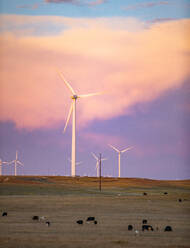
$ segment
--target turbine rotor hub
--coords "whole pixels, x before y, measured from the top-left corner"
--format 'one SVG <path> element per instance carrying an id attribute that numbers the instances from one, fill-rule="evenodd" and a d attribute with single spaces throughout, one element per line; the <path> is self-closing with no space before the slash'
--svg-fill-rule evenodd
<path id="1" fill-rule="evenodd" d="M 77 95 L 73 95 L 72 97 L 71 95 L 71 98 L 76 100 L 78 97 Z"/>

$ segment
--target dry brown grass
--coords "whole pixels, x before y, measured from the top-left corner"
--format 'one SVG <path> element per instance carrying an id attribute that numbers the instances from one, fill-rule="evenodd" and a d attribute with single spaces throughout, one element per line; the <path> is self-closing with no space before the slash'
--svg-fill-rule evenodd
<path id="1" fill-rule="evenodd" d="M 190 181 L 184 181 L 175 182 L 167 181 L 159 181 L 140 179 L 119 179 L 109 178 L 103 179 L 103 189 L 101 193 L 98 190 L 98 183 L 96 178 L 80 178 L 58 177 L 0 177 L 0 212 L 7 211 L 9 216 L 0 218 L 0 247 L 5 248 L 96 248 L 134 247 L 185 248 L 190 247 L 190 239 L 189 235 L 190 231 Z M 95 216 L 98 222 L 97 225 L 84 223 L 83 226 L 76 224 L 76 220 L 81 219 L 85 220 L 88 216 Z M 147 219 L 149 224 L 158 229 L 152 232 L 141 232 L 142 219 Z M 46 216 L 51 223 L 51 227 L 47 227 L 44 222 L 36 222 L 32 220 L 32 215 Z M 127 231 L 127 225 L 132 224 L 136 230 L 139 230 L 139 235 L 135 235 L 134 231 Z M 174 231 L 169 233 L 164 232 L 164 226 L 171 225 Z M 147 196 L 142 195 L 143 192 L 148 192 Z M 165 196 L 163 192 L 169 192 Z M 177 201 L 181 198 L 182 202 Z"/>

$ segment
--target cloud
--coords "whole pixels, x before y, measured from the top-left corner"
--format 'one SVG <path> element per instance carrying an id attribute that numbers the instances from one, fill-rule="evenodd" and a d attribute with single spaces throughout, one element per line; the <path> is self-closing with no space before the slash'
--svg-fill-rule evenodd
<path id="1" fill-rule="evenodd" d="M 64 3 L 84 6 L 92 6 L 90 7 L 100 5 L 108 1 L 106 0 L 96 0 L 92 1 L 76 0 L 44 0 L 46 4 L 47 3 L 53 3 L 62 4 Z"/>
<path id="2" fill-rule="evenodd" d="M 175 18 L 157 18 L 153 19 L 147 22 L 150 23 L 156 23 L 160 22 L 173 21 L 178 19 Z"/>
<path id="3" fill-rule="evenodd" d="M 144 8 L 150 8 L 162 5 L 168 5 L 169 3 L 169 1 L 159 1 L 157 2 L 153 1 L 155 2 L 150 2 L 138 3 L 133 5 L 129 5 L 123 8 L 125 10 L 134 10 Z"/>
<path id="4" fill-rule="evenodd" d="M 89 2 L 88 5 L 91 6 L 95 6 L 103 4 L 107 2 L 107 0 L 94 0 L 96 1 Z"/>
<path id="5" fill-rule="evenodd" d="M 38 9 L 39 5 L 40 4 L 35 3 L 37 4 L 34 4 L 30 5 L 32 4 L 18 5 L 17 8 L 29 9 L 33 10 Z"/>
<path id="6" fill-rule="evenodd" d="M 180 20 L 151 24 L 149 28 L 145 27 L 137 20 L 133 22 L 129 19 L 130 29 L 127 24 L 127 17 L 124 23 L 120 19 L 116 20 L 111 18 L 79 19 L 54 18 L 55 23 L 67 26 L 67 28 L 57 34 L 36 36 L 32 30 L 26 34 L 21 32 L 17 33 L 5 31 L 0 35 L 0 75 L 1 81 L 0 104 L 0 121 L 13 121 L 18 128 L 25 128 L 29 129 L 59 126 L 63 126 L 71 103 L 70 93 L 58 75 L 56 69 L 60 68 L 68 81 L 78 94 L 84 94 L 102 91 L 107 93 L 102 95 L 77 100 L 77 120 L 79 126 L 84 125 L 94 120 L 103 120 L 123 115 L 130 114 L 135 104 L 154 100 L 166 91 L 181 86 L 189 76 L 188 66 L 190 50 L 188 38 L 188 32 L 190 24 L 189 20 Z M 31 27 L 37 21 L 43 29 L 44 17 L 35 17 L 25 18 L 25 25 L 29 27 L 32 19 Z M 15 16 L 12 20 L 14 24 L 23 25 L 21 20 Z M 135 31 L 131 31 L 133 24 Z"/>
<path id="7" fill-rule="evenodd" d="M 74 0 L 44 0 L 46 4 L 47 3 L 59 3 L 57 4 L 62 3 L 67 3 L 76 4 L 80 1 Z"/>

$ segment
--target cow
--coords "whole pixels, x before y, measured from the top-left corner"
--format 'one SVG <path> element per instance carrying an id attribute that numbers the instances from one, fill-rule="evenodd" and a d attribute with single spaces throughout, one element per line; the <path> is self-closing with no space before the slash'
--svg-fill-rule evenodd
<path id="1" fill-rule="evenodd" d="M 95 217 L 88 217 L 86 220 L 87 222 L 94 221 L 95 221 Z"/>
<path id="2" fill-rule="evenodd" d="M 147 220 L 145 219 L 143 219 L 142 222 L 143 224 L 147 224 Z"/>
<path id="3" fill-rule="evenodd" d="M 153 227 L 150 225 L 142 225 L 142 231 L 146 230 L 151 231 L 149 230 L 154 231 Z"/>
<path id="4" fill-rule="evenodd" d="M 170 226 L 166 226 L 164 230 L 165 232 L 168 231 L 172 231 L 172 227 Z"/>
<path id="5" fill-rule="evenodd" d="M 2 215 L 3 216 L 7 216 L 8 215 L 7 212 L 3 212 Z"/>
<path id="6" fill-rule="evenodd" d="M 95 226 L 97 223 L 96 219 L 94 222 Z"/>
<path id="7" fill-rule="evenodd" d="M 143 195 L 147 195 L 146 191 L 145 193 L 144 191 Z"/>
<path id="8" fill-rule="evenodd" d="M 50 226 L 50 222 L 48 221 L 46 221 L 46 225 L 49 227 Z"/>
<path id="9" fill-rule="evenodd" d="M 83 220 L 80 220 L 76 221 L 76 223 L 80 225 L 83 224 Z"/>
<path id="10" fill-rule="evenodd" d="M 47 218 L 44 216 L 40 216 L 39 219 L 41 221 L 43 221 Z"/>
<path id="11" fill-rule="evenodd" d="M 132 225 L 128 225 L 128 229 L 129 231 L 133 230 L 133 226 Z"/>
<path id="12" fill-rule="evenodd" d="M 178 199 L 179 202 L 183 202 L 182 201 L 181 197 L 180 199 Z"/>
<path id="13" fill-rule="evenodd" d="M 164 192 L 165 195 L 169 194 L 167 193 L 169 192 Z"/>
<path id="14" fill-rule="evenodd" d="M 135 230 L 135 236 L 138 235 L 139 235 L 139 231 L 137 230 Z"/>
<path id="15" fill-rule="evenodd" d="M 32 219 L 35 220 L 39 220 L 39 216 L 33 216 Z"/>

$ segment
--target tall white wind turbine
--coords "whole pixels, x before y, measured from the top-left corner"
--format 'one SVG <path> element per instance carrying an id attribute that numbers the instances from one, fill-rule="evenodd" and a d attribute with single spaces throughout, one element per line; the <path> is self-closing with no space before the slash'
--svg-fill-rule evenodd
<path id="1" fill-rule="evenodd" d="M 0 177 L 2 174 L 2 165 L 5 164 L 10 164 L 10 162 L 1 161 L 3 160 L 1 158 L 0 160 Z"/>
<path id="2" fill-rule="evenodd" d="M 92 155 L 95 159 L 97 161 L 96 164 L 97 177 L 99 177 L 99 166 L 100 158 L 98 157 L 93 153 L 91 153 Z M 107 158 L 101 158 L 101 161 L 107 160 Z"/>
<path id="3" fill-rule="evenodd" d="M 16 159 L 10 162 L 11 164 L 14 163 L 14 175 L 17 176 L 17 165 L 25 166 L 24 165 L 24 164 L 19 161 L 18 158 L 18 151 L 16 151 Z"/>
<path id="4" fill-rule="evenodd" d="M 119 172 L 118 173 L 118 177 L 122 176 L 121 175 L 120 164 L 121 166 L 121 153 L 123 153 L 133 148 L 134 147 L 129 147 L 123 150 L 119 150 L 115 147 L 114 146 L 109 144 L 110 147 L 115 150 L 118 154 L 118 168 Z"/>
<path id="5" fill-rule="evenodd" d="M 71 164 L 71 176 L 74 177 L 75 177 L 76 173 L 76 168 L 75 170 L 76 164 L 76 100 L 79 98 L 83 98 L 92 96 L 101 94 L 100 92 L 98 93 L 94 93 L 82 95 L 77 95 L 76 93 L 71 86 L 65 79 L 61 72 L 59 70 L 58 72 L 61 78 L 64 82 L 65 84 L 72 94 L 71 98 L 72 100 L 71 106 L 69 111 L 63 133 L 66 129 L 72 113 L 72 147 Z"/>

